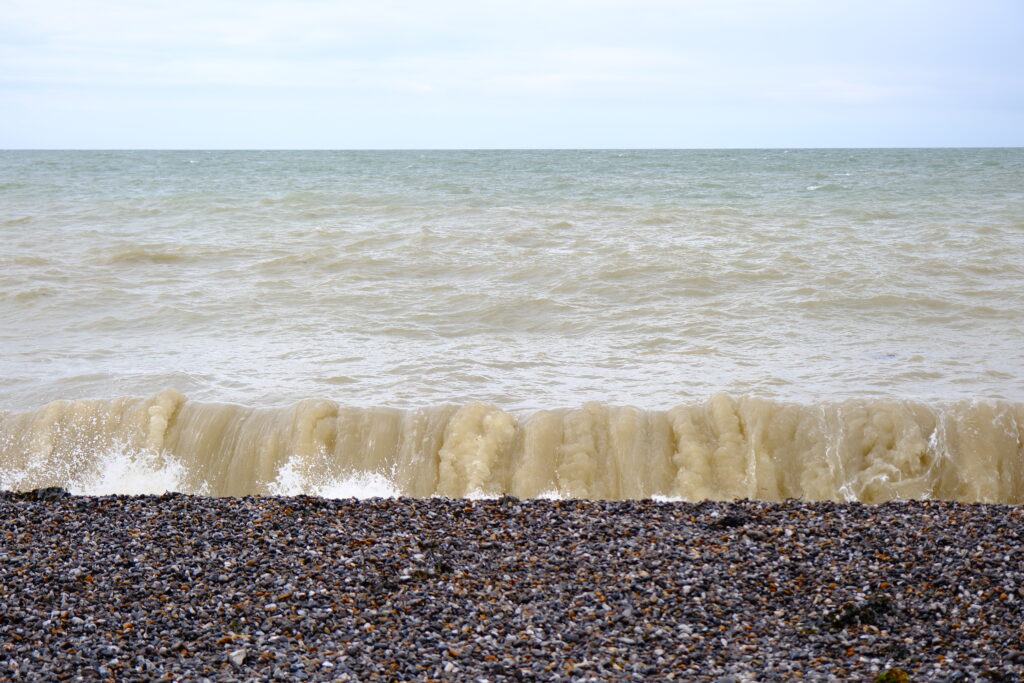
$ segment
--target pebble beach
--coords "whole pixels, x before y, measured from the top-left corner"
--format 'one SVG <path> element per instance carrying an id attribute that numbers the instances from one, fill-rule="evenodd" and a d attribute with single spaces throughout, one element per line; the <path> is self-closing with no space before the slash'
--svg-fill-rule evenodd
<path id="1" fill-rule="evenodd" d="M 707 680 L 711 681 L 836 680 L 1016 681 L 1024 677 L 1024 507 L 916 501 L 871 505 L 822 502 L 681 502 L 485 499 L 324 499 L 309 497 L 210 498 L 184 495 L 81 497 L 58 491 L 0 495 L 0 680 L 473 680 Z"/>

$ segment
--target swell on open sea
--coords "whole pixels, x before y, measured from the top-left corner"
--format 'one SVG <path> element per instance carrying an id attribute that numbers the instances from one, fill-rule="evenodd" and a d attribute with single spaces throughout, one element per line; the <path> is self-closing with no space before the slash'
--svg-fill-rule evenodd
<path id="1" fill-rule="evenodd" d="M 890 150 L 247 152 L 0 152 L 0 489 L 62 486 L 84 494 L 185 492 L 213 495 L 264 494 L 571 497 L 600 498 L 882 500 L 923 498 L 1022 503 L 1024 495 L 1024 149 Z"/>

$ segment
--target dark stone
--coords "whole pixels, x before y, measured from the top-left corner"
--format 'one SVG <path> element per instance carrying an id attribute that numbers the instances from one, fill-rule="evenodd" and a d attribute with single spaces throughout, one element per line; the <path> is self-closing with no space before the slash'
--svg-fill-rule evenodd
<path id="1" fill-rule="evenodd" d="M 841 630 L 854 625 L 877 625 L 882 617 L 892 612 L 893 608 L 890 598 L 876 595 L 861 603 L 846 602 L 838 609 L 823 616 L 821 622 L 833 630 Z"/>
<path id="2" fill-rule="evenodd" d="M 7 491 L 2 493 L 4 497 L 45 502 L 51 502 L 72 496 L 66 489 L 59 487 L 47 487 L 34 489 L 26 492 L 21 492 Z"/>
<path id="3" fill-rule="evenodd" d="M 749 522 L 749 518 L 743 515 L 728 513 L 712 521 L 708 526 L 712 529 L 725 529 L 743 526 Z"/>
<path id="4" fill-rule="evenodd" d="M 879 649 L 879 653 L 884 656 L 899 659 L 907 658 L 910 654 L 910 651 L 906 644 L 899 641 L 886 644 Z"/>

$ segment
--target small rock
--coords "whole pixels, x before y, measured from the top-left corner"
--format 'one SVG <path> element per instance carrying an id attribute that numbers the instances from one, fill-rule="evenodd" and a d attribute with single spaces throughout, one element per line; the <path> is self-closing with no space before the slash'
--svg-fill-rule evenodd
<path id="1" fill-rule="evenodd" d="M 874 679 L 875 683 L 909 683 L 909 676 L 904 670 L 897 668 L 891 668 L 880 673 Z"/>

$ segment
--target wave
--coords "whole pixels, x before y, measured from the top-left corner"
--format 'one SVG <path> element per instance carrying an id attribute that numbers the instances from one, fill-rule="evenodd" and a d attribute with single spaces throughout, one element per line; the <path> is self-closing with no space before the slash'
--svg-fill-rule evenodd
<path id="1" fill-rule="evenodd" d="M 58 485 L 82 493 L 157 493 L 168 490 L 209 495 L 269 494 L 451 496 L 491 495 L 548 496 L 613 499 L 661 497 L 684 500 L 780 499 L 793 498 L 868 502 L 933 498 L 999 503 L 1024 503 L 1024 403 L 973 400 L 934 406 L 906 400 L 857 399 L 803 405 L 720 393 L 703 401 L 659 411 L 591 402 L 580 407 L 514 414 L 489 404 L 439 405 L 413 410 L 353 407 L 311 398 L 280 409 L 190 401 L 172 389 L 148 397 L 56 401 L 34 411 L 0 413 L 0 487 L 18 490 Z"/>
<path id="2" fill-rule="evenodd" d="M 182 262 L 188 258 L 180 249 L 172 249 L 161 246 L 131 246 L 117 249 L 109 253 L 104 254 L 103 261 L 106 265 L 127 264 L 131 265 L 142 264 L 162 264 Z"/>

